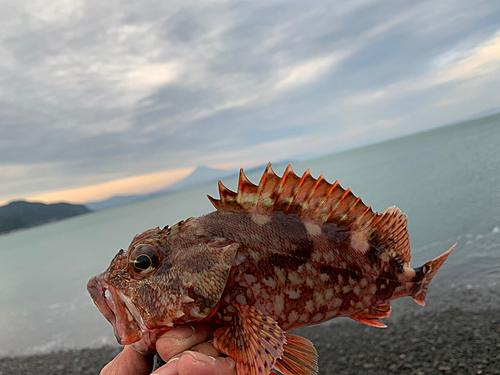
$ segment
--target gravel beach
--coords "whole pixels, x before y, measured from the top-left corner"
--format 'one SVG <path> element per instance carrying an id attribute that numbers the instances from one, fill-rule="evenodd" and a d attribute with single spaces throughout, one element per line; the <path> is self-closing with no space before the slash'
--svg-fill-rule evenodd
<path id="1" fill-rule="evenodd" d="M 320 371 L 320 375 L 383 374 L 411 374 L 415 375 L 440 374 L 500 374 L 500 309 L 496 306 L 498 299 L 490 300 L 491 304 L 472 304 L 471 298 L 462 295 L 462 299 L 444 309 L 436 299 L 434 308 L 419 308 L 409 299 L 393 303 L 393 315 L 384 321 L 389 328 L 381 329 L 370 327 L 345 319 L 338 319 L 329 324 L 296 330 L 295 333 L 305 336 L 313 341 L 318 350 Z M 36 374 L 40 375 L 77 374 L 95 374 L 121 350 L 119 347 L 103 347 L 96 349 L 88 349 L 22 357 L 9 357 L 0 359 L 0 375 L 18 375 Z"/>

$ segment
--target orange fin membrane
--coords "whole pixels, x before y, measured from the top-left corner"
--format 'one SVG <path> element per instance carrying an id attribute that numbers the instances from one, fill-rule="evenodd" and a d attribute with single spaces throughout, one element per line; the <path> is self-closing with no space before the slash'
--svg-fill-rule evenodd
<path id="1" fill-rule="evenodd" d="M 308 340 L 302 337 L 285 333 L 286 342 L 283 348 L 284 352 L 283 356 L 277 360 L 274 367 L 284 375 L 317 375 L 318 371 L 318 357 L 317 352 L 312 343 Z"/>
<path id="2" fill-rule="evenodd" d="M 418 272 L 422 272 L 423 276 L 421 288 L 412 297 L 416 303 L 422 306 L 425 306 L 425 299 L 428 288 L 432 279 L 436 273 L 442 265 L 456 245 L 455 243 L 451 248 L 444 253 L 438 257 L 428 262 L 421 267 Z"/>
<path id="3" fill-rule="evenodd" d="M 233 319 L 230 325 L 219 328 L 214 333 L 213 345 L 218 351 L 223 353 L 234 359 L 236 363 L 237 375 L 268 375 L 278 358 L 282 357 L 286 339 L 283 331 L 274 320 L 268 317 L 252 306 L 244 305 L 234 305 L 238 312 L 238 314 L 233 315 Z"/>
<path id="4" fill-rule="evenodd" d="M 398 258 L 403 266 L 409 266 L 411 259 L 406 215 L 395 207 L 391 207 L 380 213 L 374 213 L 370 206 L 366 206 L 361 200 L 352 193 L 350 188 L 346 190 L 341 187 L 338 181 L 331 185 L 322 175 L 317 179 L 313 178 L 308 168 L 300 178 L 293 171 L 291 165 L 287 167 L 281 178 L 277 176 L 269 163 L 258 186 L 250 182 L 241 168 L 237 192 L 230 191 L 219 180 L 219 190 L 220 200 L 207 196 L 218 211 L 236 211 L 252 213 L 270 213 L 274 211 L 279 211 L 316 221 L 321 224 L 326 223 L 333 223 L 352 231 L 363 233 L 365 238 L 369 239 L 371 244 L 383 252 L 389 251 Z"/>
<path id="5" fill-rule="evenodd" d="M 348 317 L 356 321 L 367 325 L 382 328 L 388 327 L 378 319 L 383 318 L 390 316 L 391 312 L 390 301 L 382 304 L 373 306 L 359 312 Z"/>

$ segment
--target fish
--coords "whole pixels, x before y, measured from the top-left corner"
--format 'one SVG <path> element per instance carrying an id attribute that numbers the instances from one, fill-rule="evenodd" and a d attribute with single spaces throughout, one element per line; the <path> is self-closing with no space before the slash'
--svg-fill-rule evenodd
<path id="1" fill-rule="evenodd" d="M 135 236 L 127 250 L 120 250 L 106 271 L 90 279 L 87 289 L 99 310 L 113 326 L 118 343 L 131 346 L 141 352 L 155 352 L 156 338 L 173 327 L 194 322 L 207 322 L 215 327 L 212 345 L 220 352 L 234 359 L 238 375 L 267 375 L 274 369 L 285 375 L 312 375 L 318 373 L 318 356 L 314 345 L 305 338 L 287 333 L 291 329 L 319 324 L 338 317 L 346 317 L 373 327 L 385 327 L 381 320 L 391 314 L 390 300 L 411 296 L 417 304 L 424 305 L 430 282 L 456 244 L 443 254 L 419 267 L 412 268 L 407 216 L 394 206 L 376 213 L 349 189 L 342 188 L 338 180 L 331 185 L 323 176 L 313 178 L 308 168 L 300 178 L 289 164 L 281 177 L 277 176 L 269 162 L 258 185 L 251 183 L 241 169 L 236 193 L 219 182 L 219 199 L 207 196 L 216 210 L 205 215 L 181 221 L 171 227 L 153 228 Z"/>

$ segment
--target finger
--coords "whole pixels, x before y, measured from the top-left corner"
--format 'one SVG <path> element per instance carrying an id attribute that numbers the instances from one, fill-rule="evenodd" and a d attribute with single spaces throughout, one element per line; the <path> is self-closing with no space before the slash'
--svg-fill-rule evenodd
<path id="1" fill-rule="evenodd" d="M 196 322 L 191 324 L 185 324 L 169 331 L 158 339 L 156 343 L 156 349 L 163 360 L 167 361 L 176 355 L 184 351 L 189 349 L 198 344 L 212 339 L 214 328 L 208 324 L 204 323 L 197 324 Z"/>
<path id="2" fill-rule="evenodd" d="M 235 364 L 231 358 L 227 357 L 221 357 L 215 358 L 199 352 L 186 351 L 186 352 L 174 357 L 166 364 L 155 371 L 152 375 L 236 375 Z"/>
<path id="3" fill-rule="evenodd" d="M 179 359 L 182 354 L 180 354 L 175 356 L 168 362 L 164 365 L 160 367 L 153 373 L 150 375 L 178 375 L 177 368 L 178 363 Z"/>
<path id="4" fill-rule="evenodd" d="M 150 374 L 153 367 L 153 355 L 150 354 L 146 355 L 141 354 L 129 346 L 125 346 L 123 350 L 109 363 L 104 367 L 100 373 L 102 375 L 146 375 Z"/>
<path id="5" fill-rule="evenodd" d="M 236 372 L 234 360 L 228 357 L 219 357 L 215 358 L 199 352 L 188 351 L 179 358 L 177 366 L 177 371 L 178 375 L 191 375 L 195 374 L 206 375 L 236 375 Z"/>
<path id="6" fill-rule="evenodd" d="M 178 375 L 177 369 L 178 361 L 186 352 L 186 351 L 178 354 L 174 356 L 169 360 L 167 364 L 157 369 L 152 375 Z M 196 345 L 191 348 L 190 351 L 196 351 L 212 357 L 218 357 L 219 353 L 210 343 L 206 342 L 201 343 Z"/>
<path id="7" fill-rule="evenodd" d="M 207 342 L 203 342 L 201 343 L 196 345 L 191 348 L 190 351 L 194 351 L 202 353 L 209 356 L 215 357 L 219 357 L 220 353 L 215 349 L 211 343 Z"/>

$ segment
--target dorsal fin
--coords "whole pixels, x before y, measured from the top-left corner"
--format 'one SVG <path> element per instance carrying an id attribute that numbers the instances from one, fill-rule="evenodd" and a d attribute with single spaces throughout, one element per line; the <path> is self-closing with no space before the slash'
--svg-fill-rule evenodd
<path id="1" fill-rule="evenodd" d="M 332 223 L 350 230 L 366 233 L 371 244 L 383 252 L 388 251 L 406 266 L 410 263 L 410 250 L 406 216 L 397 207 L 391 207 L 380 213 L 374 213 L 370 206 L 366 206 L 361 199 L 355 196 L 349 187 L 346 191 L 341 187 L 338 180 L 331 185 L 322 174 L 317 180 L 311 176 L 308 168 L 301 178 L 294 174 L 290 163 L 281 178 L 276 175 L 269 162 L 258 186 L 249 181 L 241 168 L 237 192 L 229 191 L 219 179 L 219 188 L 220 200 L 207 196 L 218 211 L 241 211 L 250 213 L 279 211 L 305 218 L 322 223 Z"/>

